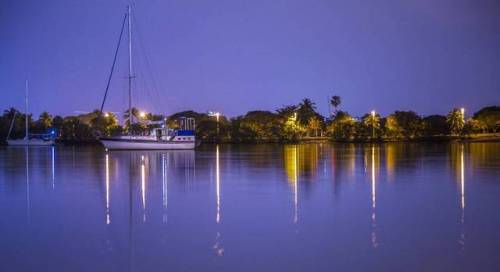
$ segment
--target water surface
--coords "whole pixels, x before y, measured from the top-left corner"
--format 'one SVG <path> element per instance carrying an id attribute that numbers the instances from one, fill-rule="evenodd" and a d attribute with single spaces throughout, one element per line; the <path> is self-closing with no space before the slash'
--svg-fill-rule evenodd
<path id="1" fill-rule="evenodd" d="M 364 144 L 237 145 L 205 146 L 195 151 L 126 151 L 106 152 L 99 147 L 0 148 L 0 271 L 353 271 L 500 271 L 500 143 L 395 144 Z"/>

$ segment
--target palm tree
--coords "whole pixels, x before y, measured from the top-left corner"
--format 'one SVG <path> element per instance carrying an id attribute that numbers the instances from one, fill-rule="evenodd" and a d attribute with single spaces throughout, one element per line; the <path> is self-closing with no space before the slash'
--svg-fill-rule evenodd
<path id="1" fill-rule="evenodd" d="M 367 128 L 371 129 L 371 138 L 374 139 L 375 137 L 375 131 L 379 129 L 380 127 L 380 115 L 375 113 L 376 112 L 371 112 L 373 113 L 367 114 L 365 115 L 362 120 L 363 123 L 366 127 Z"/>
<path id="2" fill-rule="evenodd" d="M 452 134 L 457 135 L 461 133 L 465 123 L 464 117 L 460 109 L 454 108 L 453 110 L 449 112 L 446 118 L 448 124 L 450 128 Z"/>
<path id="3" fill-rule="evenodd" d="M 315 103 L 309 99 L 308 98 L 304 98 L 298 105 L 297 114 L 298 121 L 299 121 L 301 125 L 306 126 L 311 118 L 317 115 L 316 110 L 315 112 L 316 107 Z"/>
<path id="4" fill-rule="evenodd" d="M 285 118 L 289 118 L 295 114 L 298 108 L 297 106 L 293 105 L 289 105 L 287 106 L 283 106 L 283 107 L 276 110 L 276 111 L 280 116 Z"/>
<path id="5" fill-rule="evenodd" d="M 304 98 L 301 102 L 300 101 L 299 108 L 311 110 L 315 110 L 316 108 L 315 103 L 308 98 Z"/>
<path id="6" fill-rule="evenodd" d="M 341 102 L 341 98 L 342 97 L 334 95 L 336 96 L 332 96 L 330 100 L 330 104 L 334 107 L 334 113 L 331 115 L 335 115 L 338 111 L 337 108 L 340 106 Z"/>

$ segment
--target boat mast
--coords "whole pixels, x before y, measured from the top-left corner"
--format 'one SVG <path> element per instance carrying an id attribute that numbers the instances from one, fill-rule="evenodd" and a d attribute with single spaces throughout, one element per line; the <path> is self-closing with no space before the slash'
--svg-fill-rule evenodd
<path id="1" fill-rule="evenodd" d="M 28 110 L 28 80 L 26 80 L 25 83 L 25 139 L 28 140 L 29 138 L 29 127 L 28 117 L 29 119 Z"/>
<path id="2" fill-rule="evenodd" d="M 129 61 L 129 66 L 128 85 L 129 105 L 129 129 L 133 122 L 132 107 L 132 56 L 132 42 L 131 15 L 131 5 L 129 5 L 128 8 L 128 41 Z"/>

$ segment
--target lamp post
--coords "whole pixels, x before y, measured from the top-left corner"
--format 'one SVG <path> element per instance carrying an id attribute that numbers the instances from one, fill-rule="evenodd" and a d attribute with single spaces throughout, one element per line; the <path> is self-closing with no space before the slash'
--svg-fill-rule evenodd
<path id="1" fill-rule="evenodd" d="M 373 110 L 371 111 L 372 123 L 372 142 L 374 138 L 374 133 L 375 135 L 374 131 L 375 121 L 375 116 L 376 112 Z"/>
<path id="2" fill-rule="evenodd" d="M 217 136 L 219 136 L 219 119 L 220 113 L 218 112 L 215 113 L 217 125 Z"/>
<path id="3" fill-rule="evenodd" d="M 465 125 L 465 108 L 461 107 L 463 108 L 460 108 L 461 115 L 462 121 L 461 132 L 463 132 L 463 129 Z"/>

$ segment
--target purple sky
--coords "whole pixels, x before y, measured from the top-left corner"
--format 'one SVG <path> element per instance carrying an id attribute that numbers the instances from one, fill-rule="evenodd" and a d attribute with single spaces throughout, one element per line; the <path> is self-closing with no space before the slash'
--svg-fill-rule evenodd
<path id="1" fill-rule="evenodd" d="M 303 0 L 229 1 L 150 0 L 136 1 L 134 10 L 136 22 L 135 49 L 137 76 L 135 90 L 137 107 L 160 113 L 168 113 L 188 109 L 199 111 L 217 110 L 232 117 L 256 109 L 273 110 L 283 105 L 296 103 L 304 97 L 313 98 L 322 114 L 327 114 L 327 96 L 337 94 L 343 98 L 341 108 L 357 116 L 374 109 L 385 115 L 397 109 L 405 110 L 412 109 L 422 114 L 445 113 L 452 107 L 466 107 L 469 113 L 485 105 L 500 104 L 500 1 L 492 0 L 323 1 Z M 112 61 L 120 26 L 128 1 L 116 0 L 91 0 L 79 1 L 57 0 L 5 0 L 0 2 L 0 108 L 23 107 L 24 79 L 29 78 L 31 110 L 36 115 L 44 110 L 65 115 L 80 111 L 89 111 L 99 107 Z M 126 108 L 126 80 L 127 70 L 126 47 L 122 47 L 106 110 L 121 111 Z"/>

